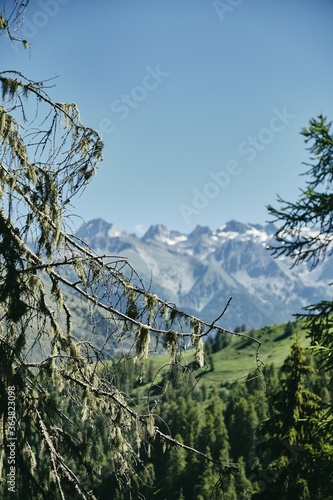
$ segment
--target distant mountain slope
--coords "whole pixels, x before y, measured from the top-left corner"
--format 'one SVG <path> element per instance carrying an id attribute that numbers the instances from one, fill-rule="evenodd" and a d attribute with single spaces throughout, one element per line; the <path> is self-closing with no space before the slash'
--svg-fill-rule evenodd
<path id="1" fill-rule="evenodd" d="M 177 307 L 211 321 L 219 315 L 229 297 L 234 297 L 231 305 L 223 319 L 223 326 L 230 328 L 245 324 L 247 328 L 255 328 L 287 321 L 305 305 L 329 297 L 330 290 L 328 285 L 333 275 L 333 266 L 331 261 L 322 264 L 312 273 L 306 265 L 290 269 L 290 262 L 285 258 L 274 259 L 266 247 L 272 242 L 276 228 L 272 225 L 244 224 L 233 220 L 214 231 L 207 227 L 198 226 L 188 235 L 173 231 L 160 224 L 151 226 L 141 239 L 101 219 L 95 219 L 82 226 L 77 234 L 98 253 L 125 256 L 138 273 L 147 287 L 164 299 L 177 304 Z"/>

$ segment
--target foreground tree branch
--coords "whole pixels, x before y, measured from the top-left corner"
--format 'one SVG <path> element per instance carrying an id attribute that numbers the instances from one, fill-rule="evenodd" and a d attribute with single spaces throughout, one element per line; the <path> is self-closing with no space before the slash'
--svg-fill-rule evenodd
<path id="1" fill-rule="evenodd" d="M 217 465 L 222 475 L 236 465 L 218 461 L 165 433 L 155 423 L 155 417 L 151 411 L 146 411 L 117 387 L 117 365 L 123 359 L 144 363 L 154 342 L 170 352 L 170 365 L 174 366 L 180 353 L 193 346 L 198 365 L 204 367 L 203 340 L 208 334 L 241 336 L 256 344 L 256 369 L 260 370 L 259 351 L 261 342 L 243 333 L 235 333 L 218 325 L 230 303 L 230 299 L 218 317 L 211 322 L 205 322 L 178 309 L 145 289 L 139 277 L 123 257 L 98 256 L 69 230 L 71 201 L 90 181 L 102 156 L 102 141 L 95 131 L 81 123 L 76 105 L 53 102 L 47 94 L 48 82 L 34 82 L 16 71 L 0 72 L 2 99 L 0 110 L 0 371 L 1 420 L 0 449 L 4 450 L 14 441 L 15 475 L 15 492 L 23 498 L 94 498 L 99 485 L 110 475 L 114 476 L 120 488 L 131 499 L 133 481 L 137 479 L 137 465 L 144 467 L 142 456 L 157 438 L 167 444 L 181 448 Z M 78 330 L 73 323 L 73 311 L 79 303 L 87 319 L 84 331 Z M 4 473 L 0 478 L 0 497 L 7 486 Z M 0 19 L 0 30 L 9 30 L 3 15 Z M 99 324 L 104 326 L 96 336 Z"/>

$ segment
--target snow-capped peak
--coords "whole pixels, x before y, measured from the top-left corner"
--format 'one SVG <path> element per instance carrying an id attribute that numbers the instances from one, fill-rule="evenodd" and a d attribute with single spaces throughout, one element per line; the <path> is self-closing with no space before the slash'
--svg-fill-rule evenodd
<path id="1" fill-rule="evenodd" d="M 143 241 L 148 242 L 154 241 L 164 243 L 168 245 L 174 245 L 182 241 L 187 241 L 187 236 L 182 234 L 177 231 L 170 231 L 165 226 L 161 224 L 156 225 L 151 225 L 147 231 L 142 238 Z"/>

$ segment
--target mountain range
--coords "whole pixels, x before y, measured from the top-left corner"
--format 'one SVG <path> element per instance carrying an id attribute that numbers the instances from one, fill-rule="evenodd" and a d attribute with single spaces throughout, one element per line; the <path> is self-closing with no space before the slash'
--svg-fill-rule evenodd
<path id="1" fill-rule="evenodd" d="M 191 313 L 207 321 L 211 321 L 219 316 L 231 295 L 232 301 L 221 321 L 222 326 L 233 329 L 241 325 L 249 329 L 288 321 L 305 306 L 330 297 L 329 285 L 333 277 L 333 266 L 330 258 L 320 264 L 312 271 L 307 263 L 291 268 L 292 262 L 286 257 L 274 258 L 268 248 L 274 241 L 274 236 L 277 229 L 274 225 L 245 224 L 232 220 L 215 230 L 205 226 L 197 226 L 189 235 L 174 231 L 160 224 L 151 226 L 143 236 L 139 237 L 101 219 L 94 219 L 83 225 L 77 233 L 96 253 L 106 255 L 118 255 L 127 259 L 138 274 L 147 288 L 169 302 L 176 304 L 178 309 Z"/>

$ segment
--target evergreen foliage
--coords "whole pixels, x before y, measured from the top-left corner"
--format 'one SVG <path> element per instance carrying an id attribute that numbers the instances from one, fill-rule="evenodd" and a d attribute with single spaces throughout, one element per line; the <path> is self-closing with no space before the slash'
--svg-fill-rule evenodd
<path id="1" fill-rule="evenodd" d="M 258 447 L 265 467 L 267 481 L 261 476 L 261 493 L 258 498 L 277 498 L 286 499 L 297 498 L 301 499 L 312 498 L 319 498 L 320 484 L 319 470 L 316 466 L 316 454 L 323 451 L 323 442 L 317 434 L 315 438 L 315 429 L 313 419 L 318 418 L 322 411 L 320 397 L 306 388 L 305 379 L 313 374 L 313 368 L 308 364 L 304 350 L 296 339 L 291 349 L 291 353 L 280 370 L 280 385 L 277 391 L 271 395 L 269 399 L 270 415 L 263 425 L 261 431 L 261 443 Z"/>
<path id="2" fill-rule="evenodd" d="M 54 102 L 48 94 L 50 82 L 34 81 L 15 71 L 1 71 L 0 76 L 2 102 L 0 108 L 0 367 L 0 447 L 5 466 L 0 479 L 0 496 L 4 497 L 8 491 L 5 451 L 11 443 L 9 432 L 15 433 L 15 495 L 24 499 L 77 498 L 101 498 L 110 485 L 115 492 L 114 498 L 138 498 L 140 480 L 153 481 L 151 466 L 142 460 L 150 456 L 157 445 L 174 447 L 172 460 L 185 450 L 189 455 L 186 460 L 195 464 L 202 477 L 202 462 L 207 461 L 217 482 L 232 468 L 215 449 L 196 450 L 193 435 L 201 425 L 194 411 L 183 420 L 182 441 L 176 439 L 180 429 L 174 427 L 172 435 L 160 426 L 154 409 L 136 405 L 127 390 L 130 386 L 119 370 L 121 363 L 128 368 L 130 361 L 141 368 L 154 344 L 164 345 L 170 352 L 169 381 L 182 371 L 177 355 L 193 345 L 197 366 L 205 366 L 203 339 L 211 333 L 220 337 L 231 333 L 216 324 L 224 312 L 209 324 L 181 311 L 145 290 L 138 276 L 124 259 L 111 256 L 98 256 L 71 232 L 71 200 L 89 184 L 102 157 L 102 141 L 95 131 L 83 125 L 76 104 Z M 92 329 L 79 337 L 73 329 L 70 303 L 66 298 L 71 293 L 89 306 Z M 10 10 L 3 10 L 0 19 L 0 32 L 14 41 L 15 23 L 21 22 L 28 1 L 14 1 Z M 102 317 L 106 324 L 104 345 L 99 348 L 93 340 L 94 326 Z M 108 344 L 118 345 L 118 353 L 126 345 L 126 354 L 111 362 Z M 186 402 L 180 404 L 176 411 L 181 412 Z M 258 354 L 260 342 L 254 340 Z M 179 455 L 180 471 L 184 459 Z"/>
<path id="3" fill-rule="evenodd" d="M 290 349 L 290 353 L 280 369 L 270 365 L 265 371 L 265 379 L 249 377 L 246 381 L 215 383 L 215 388 L 207 389 L 205 382 L 196 386 L 184 397 L 182 386 L 174 385 L 172 390 L 164 393 L 157 424 L 163 432 L 176 436 L 178 441 L 187 444 L 203 452 L 214 460 L 218 457 L 221 462 L 236 464 L 230 474 L 223 473 L 221 480 L 214 464 L 207 461 L 203 464 L 187 450 L 168 446 L 164 452 L 163 442 L 155 442 L 154 452 L 147 457 L 146 465 L 155 481 L 141 486 L 140 491 L 147 500 L 158 497 L 163 499 L 222 498 L 237 500 L 241 498 L 312 499 L 330 499 L 332 488 L 329 472 L 332 462 L 332 442 L 326 442 L 317 430 L 316 419 L 325 414 L 325 405 L 331 401 L 331 396 L 326 393 L 326 401 L 320 395 L 327 382 L 327 375 L 317 369 L 310 354 L 301 347 L 297 336 Z M 146 481 L 148 476 L 142 472 L 140 477 Z M 139 387 L 132 392 L 134 399 Z M 285 327 L 281 326 L 277 331 L 284 331 Z"/>
<path id="4" fill-rule="evenodd" d="M 209 498 L 235 500 L 248 498 L 315 499 L 332 499 L 333 475 L 332 411 L 332 391 L 327 383 L 332 372 L 332 303 L 324 302 L 307 307 L 305 317 L 313 342 L 313 351 L 318 353 L 326 372 L 317 371 L 317 362 L 311 363 L 296 338 L 279 374 L 275 365 L 268 366 L 262 381 L 259 359 L 260 341 L 240 327 L 233 333 L 218 325 L 229 302 L 218 318 L 208 323 L 183 312 L 144 289 L 139 277 L 124 258 L 97 255 L 72 233 L 71 200 L 89 184 L 102 157 L 102 141 L 95 131 L 83 125 L 76 104 L 55 103 L 48 94 L 49 82 L 35 82 L 16 71 L 1 71 L 0 78 L 2 100 L 0 111 L 0 466 L 0 498 L 8 496 L 8 450 L 14 434 L 15 497 L 28 499 L 132 499 L 205 500 Z M 332 156 L 333 140 L 326 119 L 320 115 L 303 133 L 307 141 L 315 141 L 310 149 L 314 163 L 308 172 L 311 178 L 297 205 L 285 202 L 280 211 L 270 207 L 271 214 L 286 224 L 278 231 L 276 253 L 288 255 L 296 262 L 308 261 L 314 266 L 331 252 L 332 224 Z M 217 381 L 214 389 L 203 381 L 203 375 L 214 376 L 219 353 L 232 348 L 235 336 L 244 342 L 237 347 L 239 360 L 251 343 L 255 348 L 254 373 L 242 382 Z M 16 25 L 21 23 L 29 1 L 12 0 L 0 15 L 0 33 L 28 47 L 28 42 L 14 37 Z M 72 312 L 75 305 L 70 296 L 80 299 L 90 313 L 90 331 L 76 332 L 72 323 Z M 162 346 L 169 352 L 169 359 L 156 373 L 150 353 L 156 349 Z M 94 334 L 97 323 L 102 323 L 103 344 L 96 344 Z M 290 323 L 284 327 L 280 342 L 291 337 L 294 326 Z M 186 363 L 184 353 L 193 348 L 193 363 Z M 316 234 L 303 230 L 310 226 L 319 230 Z M 147 381 L 151 385 L 146 393 L 141 388 Z"/>
<path id="5" fill-rule="evenodd" d="M 296 202 L 288 202 L 279 197 L 280 208 L 268 207 L 270 213 L 274 216 L 275 220 L 282 224 L 276 234 L 277 244 L 272 248 L 274 256 L 285 255 L 291 258 L 294 266 L 304 261 L 314 268 L 320 262 L 331 257 L 333 250 L 333 135 L 331 131 L 331 123 L 322 115 L 311 119 L 308 127 L 303 129 L 301 133 L 309 144 L 310 162 L 305 164 L 309 169 L 303 174 L 307 176 L 306 188 L 301 191 L 299 198 Z M 312 350 L 321 362 L 321 368 L 330 374 L 330 386 L 333 382 L 332 374 L 333 364 L 333 301 L 326 300 L 315 304 L 308 305 L 300 317 L 305 318 L 306 325 L 312 342 Z M 327 442 L 331 442 L 333 437 L 333 407 L 330 406 L 326 414 L 317 419 L 317 424 L 321 434 L 325 434 Z M 332 478 L 332 469 L 327 468 L 327 477 Z"/>

